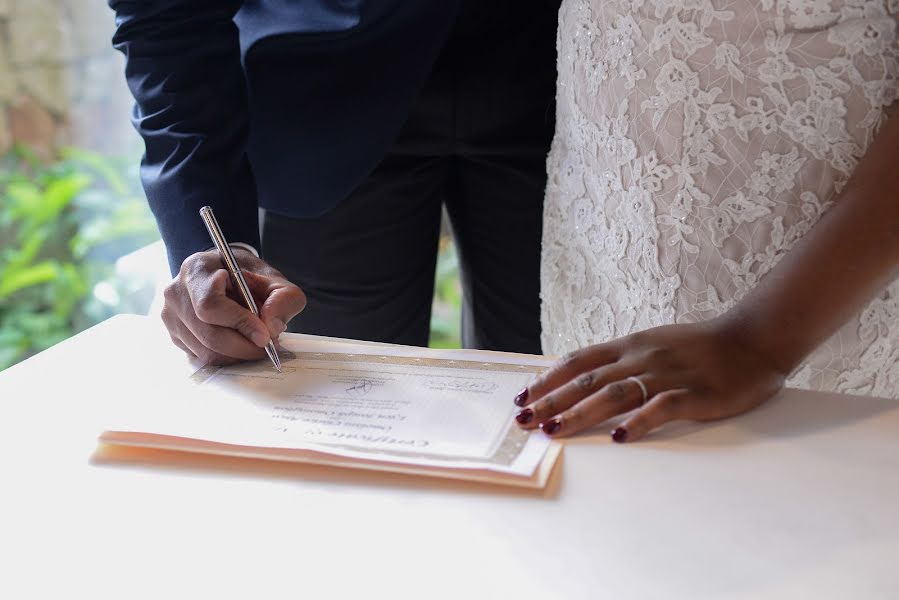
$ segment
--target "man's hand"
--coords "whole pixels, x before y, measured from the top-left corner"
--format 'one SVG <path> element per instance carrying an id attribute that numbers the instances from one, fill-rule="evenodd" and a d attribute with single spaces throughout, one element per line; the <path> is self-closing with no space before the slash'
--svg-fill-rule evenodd
<path id="1" fill-rule="evenodd" d="M 178 274 L 164 292 L 165 303 L 162 312 L 162 318 L 175 344 L 189 354 L 197 357 L 209 364 L 220 365 L 265 358 L 264 347 L 270 339 L 276 339 L 286 328 L 286 323 L 304 309 L 307 300 L 300 288 L 288 281 L 282 274 L 248 251 L 238 248 L 233 250 L 260 311 L 260 317 L 255 316 L 242 302 L 238 293 L 216 250 L 196 253 L 185 259 Z"/>

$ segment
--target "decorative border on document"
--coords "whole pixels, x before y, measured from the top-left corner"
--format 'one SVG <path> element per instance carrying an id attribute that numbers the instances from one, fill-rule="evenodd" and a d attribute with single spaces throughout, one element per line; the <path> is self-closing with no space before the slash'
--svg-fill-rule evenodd
<path id="1" fill-rule="evenodd" d="M 546 366 L 508 364 L 504 363 L 434 358 L 403 357 L 371 354 L 326 353 L 312 352 L 292 352 L 281 350 L 279 354 L 282 360 L 282 370 L 287 371 L 299 368 L 288 363 L 295 361 L 315 361 L 343 363 L 366 363 L 376 365 L 415 366 L 426 366 L 435 368 L 539 374 L 546 370 Z M 373 450 L 365 447 L 319 441 L 313 442 L 318 445 L 359 452 L 376 452 L 381 455 L 441 461 L 454 461 L 463 460 L 467 462 L 510 466 L 520 454 L 528 438 L 530 433 L 517 427 L 513 427 L 510 423 L 493 455 L 486 458 L 454 457 L 442 454 L 434 454 L 386 449 Z M 191 376 L 191 381 L 198 385 L 204 384 L 222 371 L 236 367 L 205 366 Z M 259 377 L 278 376 L 275 374 L 269 374 L 270 366 L 260 361 L 251 365 L 259 365 Z M 253 372 L 248 373 L 244 372 L 243 376 L 253 376 Z M 244 369 L 252 363 L 245 363 Z"/>

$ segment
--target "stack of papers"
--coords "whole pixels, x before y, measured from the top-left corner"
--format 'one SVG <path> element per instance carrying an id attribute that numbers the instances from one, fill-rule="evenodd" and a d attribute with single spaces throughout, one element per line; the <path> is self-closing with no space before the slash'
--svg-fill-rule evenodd
<path id="1" fill-rule="evenodd" d="M 123 405 L 100 439 L 102 443 L 400 472 L 539 488 L 544 487 L 561 448 L 540 432 L 524 432 L 512 422 L 517 408 L 512 401 L 518 391 L 552 362 L 544 357 L 465 350 L 438 351 L 411 347 L 343 343 L 285 334 L 280 339 L 283 373 L 276 372 L 269 361 L 222 367 L 203 366 L 184 380 Z"/>

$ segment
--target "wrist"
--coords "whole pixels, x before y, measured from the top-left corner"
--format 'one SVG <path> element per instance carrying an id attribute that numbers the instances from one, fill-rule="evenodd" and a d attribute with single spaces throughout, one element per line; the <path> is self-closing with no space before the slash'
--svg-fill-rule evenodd
<path id="1" fill-rule="evenodd" d="M 732 346 L 736 345 L 755 356 L 759 362 L 787 378 L 799 365 L 808 352 L 797 352 L 791 348 L 796 344 L 784 343 L 788 334 L 777 335 L 777 327 L 765 322 L 759 314 L 738 305 L 725 313 L 707 323 L 716 338 Z"/>

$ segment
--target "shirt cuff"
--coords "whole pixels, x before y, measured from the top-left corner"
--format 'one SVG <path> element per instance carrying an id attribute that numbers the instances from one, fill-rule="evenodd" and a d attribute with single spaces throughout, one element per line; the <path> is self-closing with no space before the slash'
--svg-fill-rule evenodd
<path id="1" fill-rule="evenodd" d="M 250 245 L 245 243 L 239 242 L 230 242 L 229 245 L 233 248 L 240 248 L 248 251 L 258 258 L 260 255 L 257 249 Z"/>
<path id="2" fill-rule="evenodd" d="M 251 245 L 241 242 L 229 242 L 229 246 L 233 248 L 231 249 L 238 248 L 243 249 L 248 251 L 258 258 L 260 255 L 257 249 Z M 206 252 L 215 251 L 217 247 L 213 246 L 205 249 Z"/>

